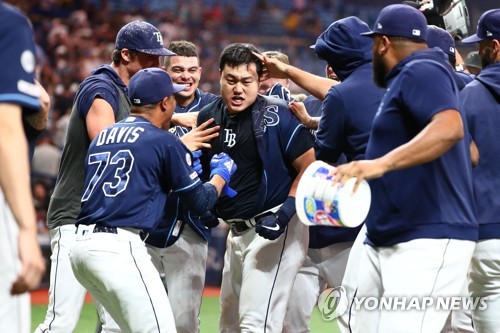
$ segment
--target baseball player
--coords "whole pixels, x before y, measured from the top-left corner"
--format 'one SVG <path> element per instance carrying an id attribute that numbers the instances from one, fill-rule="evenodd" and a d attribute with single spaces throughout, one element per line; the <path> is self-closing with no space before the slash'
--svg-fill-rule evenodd
<path id="1" fill-rule="evenodd" d="M 266 79 L 261 81 L 259 85 L 259 93 L 262 94 L 279 98 L 288 102 L 295 100 L 291 96 L 289 88 L 290 82 L 289 78 L 280 79 L 282 78 L 277 78 L 267 77 Z M 277 51 L 266 51 L 261 54 L 268 58 L 274 58 L 286 64 L 289 64 L 289 59 L 287 55 L 281 52 Z"/>
<path id="2" fill-rule="evenodd" d="M 172 56 L 174 54 L 164 48 L 161 34 L 156 27 L 146 22 L 137 20 L 124 25 L 117 34 L 115 49 L 112 55 L 113 64 L 97 67 L 78 89 L 72 111 L 58 175 L 54 191 L 50 201 L 47 218 L 51 240 L 51 267 L 49 297 L 49 304 L 44 322 L 39 325 L 35 332 L 72 332 L 77 324 L 86 291 L 75 278 L 70 266 L 68 252 L 75 240 L 75 223 L 81 207 L 81 198 L 85 178 L 83 166 L 89 144 L 102 129 L 126 117 L 130 111 L 130 101 L 126 93 L 127 85 L 132 75 L 140 69 L 146 67 L 160 67 L 159 56 Z M 109 325 L 115 325 L 104 313 L 100 313 L 101 320 Z"/>
<path id="3" fill-rule="evenodd" d="M 216 214 L 231 226 L 222 279 L 220 332 L 281 332 L 287 304 L 294 278 L 304 259 L 307 246 L 307 228 L 299 222 L 295 214 L 295 191 L 302 172 L 314 161 L 313 140 L 309 131 L 288 111 L 286 103 L 279 99 L 258 94 L 258 88 L 263 69 L 262 62 L 251 52 L 259 52 L 252 44 L 231 44 L 225 48 L 220 57 L 220 72 L 221 96 L 200 111 L 198 123 L 210 118 L 215 118 L 215 124 L 221 125 L 221 135 L 210 141 L 212 149 L 203 152 L 202 163 L 205 168 L 211 156 L 221 152 L 227 153 L 239 166 L 229 185 L 238 193 L 232 198 L 223 194 L 216 205 Z"/>
<path id="4" fill-rule="evenodd" d="M 334 22 L 318 37 L 314 49 L 319 58 L 326 61 L 342 82 L 331 87 L 324 99 L 321 110 L 321 118 L 316 136 L 315 150 L 316 158 L 336 165 L 343 154 L 348 162 L 363 158 L 370 132 L 373 118 L 384 93 L 384 89 L 375 86 L 371 68 L 371 56 L 372 41 L 360 34 L 370 31 L 368 25 L 356 17 L 349 17 Z M 346 291 L 348 299 L 352 299 L 356 288 L 356 281 L 358 273 L 357 264 L 359 260 L 355 253 L 351 261 L 351 273 L 343 280 L 348 257 L 353 243 L 361 228 L 336 228 L 316 226 L 309 228 L 310 237 L 308 255 L 295 281 L 285 320 L 287 332 L 308 332 L 311 313 L 317 302 L 319 295 L 327 285 L 333 287 L 343 285 Z M 349 332 L 353 325 L 349 322 L 354 315 L 350 310 L 337 321 L 342 332 Z M 364 98 L 358 98 L 362 94 Z"/>
<path id="5" fill-rule="evenodd" d="M 429 25 L 428 28 L 427 45 L 428 43 L 429 48 L 438 47 L 446 54 L 450 64 L 454 70 L 454 77 L 459 90 L 461 90 L 469 83 L 474 79 L 474 76 L 468 73 L 461 71 L 455 70 L 457 61 L 456 53 L 457 53 L 454 40 L 450 33 L 443 29 L 439 27 L 433 25 Z"/>
<path id="6" fill-rule="evenodd" d="M 146 241 L 148 251 L 156 268 L 165 279 L 167 290 L 175 321 L 177 332 L 183 332 L 190 333 L 199 332 L 199 316 L 205 279 L 208 245 L 211 233 L 209 229 L 201 222 L 201 218 L 182 205 L 179 195 L 174 193 L 169 196 L 165 210 L 166 215 L 155 229 L 151 231 Z M 187 41 L 172 41 L 167 48 L 177 56 L 165 57 L 164 67 L 175 83 L 183 85 L 187 88 L 175 94 L 176 105 L 174 113 L 177 123 L 184 123 L 189 127 L 173 126 L 170 131 L 178 137 L 182 137 L 196 126 L 198 111 L 213 100 L 217 96 L 201 91 L 198 87 L 202 70 L 195 44 Z M 194 119 L 194 123 L 190 124 L 190 118 Z M 213 217 L 217 224 L 217 219 Z"/>
<path id="7" fill-rule="evenodd" d="M 498 130 L 500 123 L 500 9 L 492 9 L 482 14 L 477 25 L 477 33 L 463 40 L 464 43 L 479 43 L 479 54 L 481 58 L 482 70 L 475 80 L 464 88 L 461 93 L 462 102 L 471 135 L 478 148 L 480 155 L 479 163 L 473 170 L 474 193 L 477 206 L 479 225 L 479 239 L 473 253 L 469 276 L 469 290 L 474 300 L 482 296 L 486 301 L 487 308 L 473 310 L 473 322 L 475 332 L 481 333 L 498 331 L 500 324 L 498 313 L 500 309 L 500 281 L 498 281 L 500 256 L 498 251 L 500 234 L 499 221 L 498 217 L 500 213 L 500 198 L 498 192 L 500 181 L 498 174 L 500 147 L 498 143 Z"/>
<path id="8" fill-rule="evenodd" d="M 364 273 L 359 275 L 357 297 L 395 297 L 447 297 L 460 294 L 464 276 L 467 272 L 478 232 L 472 188 L 472 167 L 470 162 L 469 141 L 463 139 L 466 131 L 458 97 L 458 89 L 454 81 L 452 69 L 446 61 L 441 50 L 428 48 L 426 43 L 427 23 L 423 14 L 415 8 L 400 4 L 383 7 L 376 21 L 372 32 L 364 34 L 373 38 L 373 71 L 376 85 L 388 88 L 375 115 L 365 155 L 366 160 L 356 161 L 336 167 L 334 181 L 342 183 L 351 177 L 357 177 L 357 184 L 364 179 L 369 179 L 372 195 L 371 209 L 365 222 L 367 230 L 364 250 L 360 265 Z M 357 314 L 355 332 L 440 332 L 449 314 L 449 309 L 441 310 L 431 306 L 415 311 L 371 309 L 361 306 Z"/>
<path id="9" fill-rule="evenodd" d="M 40 107 L 39 90 L 34 81 L 35 65 L 35 48 L 31 26 L 27 18 L 18 9 L 0 1 L 0 38 L 2 73 L 0 81 L 0 249 L 0 331 L 27 333 L 30 329 L 30 300 L 28 291 L 38 287 L 44 271 L 44 261 L 38 243 L 34 210 L 25 208 L 33 206 L 29 182 L 28 147 L 21 120 L 22 113 L 36 113 Z"/>
<path id="10" fill-rule="evenodd" d="M 124 332 L 177 332 L 166 291 L 148 253 L 142 238 L 147 238 L 147 232 L 155 227 L 162 215 L 169 192 L 177 193 L 184 204 L 189 206 L 194 213 L 200 214 L 212 208 L 222 190 L 236 169 L 236 164 L 224 153 L 213 157 L 210 162 L 211 180 L 203 185 L 192 167 L 192 155 L 179 139 L 161 128 L 170 122 L 175 106 L 175 100 L 173 94 L 185 89 L 185 85 L 174 84 L 168 74 L 161 68 L 147 68 L 140 71 L 131 78 L 129 86 L 129 95 L 133 106 L 129 117 L 101 131 L 90 145 L 86 159 L 85 170 L 86 174 L 81 211 L 77 221 L 77 240 L 71 248 L 70 257 L 71 265 L 76 277 L 106 309 Z"/>

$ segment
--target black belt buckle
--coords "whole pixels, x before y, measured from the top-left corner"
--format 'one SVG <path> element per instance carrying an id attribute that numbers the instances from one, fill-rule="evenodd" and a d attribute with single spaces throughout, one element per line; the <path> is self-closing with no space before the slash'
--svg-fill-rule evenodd
<path id="1" fill-rule="evenodd" d="M 243 221 L 239 222 L 231 223 L 230 226 L 231 230 L 237 234 L 243 233 L 244 232 L 250 229 L 250 227 Z"/>
<path id="2" fill-rule="evenodd" d="M 100 225 L 96 225 L 94 228 L 93 232 L 96 233 L 101 233 L 99 232 L 108 233 L 112 233 L 117 234 L 117 228 L 115 227 L 104 226 Z"/>

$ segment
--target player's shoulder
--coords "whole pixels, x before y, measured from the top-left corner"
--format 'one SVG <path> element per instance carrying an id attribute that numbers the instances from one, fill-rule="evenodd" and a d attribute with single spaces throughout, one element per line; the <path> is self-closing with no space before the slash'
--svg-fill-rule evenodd
<path id="1" fill-rule="evenodd" d="M 199 111 L 198 120 L 206 118 L 204 121 L 208 120 L 210 116 L 217 112 L 217 110 L 223 109 L 224 107 L 224 103 L 221 96 L 215 96 L 214 94 L 215 97 Z M 199 121 L 199 123 L 203 122 L 203 121 Z"/>
<path id="2" fill-rule="evenodd" d="M 19 28 L 25 26 L 30 28 L 30 24 L 24 13 L 23 13 L 17 8 L 11 5 L 7 4 L 3 2 L 0 2 L 0 26 L 8 26 L 10 30 L 14 31 Z"/>

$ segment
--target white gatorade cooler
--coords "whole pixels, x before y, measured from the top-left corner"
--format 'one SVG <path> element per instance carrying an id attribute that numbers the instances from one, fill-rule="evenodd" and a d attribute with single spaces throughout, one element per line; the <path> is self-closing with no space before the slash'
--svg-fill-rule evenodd
<path id="1" fill-rule="evenodd" d="M 340 227 L 357 227 L 363 222 L 368 214 L 371 202 L 371 191 L 368 183 L 364 180 L 359 184 L 356 194 L 352 192 L 357 178 L 350 178 L 346 183 L 341 186 L 332 184 L 332 177 L 327 175 L 336 168 L 322 161 L 314 161 L 306 170 L 302 176 L 297 188 L 296 197 L 296 208 L 297 214 L 302 223 L 311 226 L 322 225 Z"/>

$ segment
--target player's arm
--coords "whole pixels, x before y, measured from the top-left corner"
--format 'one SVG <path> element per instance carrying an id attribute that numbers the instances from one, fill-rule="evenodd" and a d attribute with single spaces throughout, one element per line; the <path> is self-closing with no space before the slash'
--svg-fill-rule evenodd
<path id="1" fill-rule="evenodd" d="M 262 237 L 271 240 L 275 240 L 283 233 L 291 219 L 296 214 L 295 203 L 295 197 L 298 184 L 303 173 L 311 163 L 315 161 L 314 150 L 315 149 L 311 148 L 295 159 L 292 163 L 292 165 L 298 173 L 291 187 L 287 198 L 276 213 L 263 218 L 256 227 L 256 232 Z"/>
<path id="2" fill-rule="evenodd" d="M 113 109 L 111 105 L 105 100 L 101 98 L 95 98 L 93 101 L 88 113 L 86 117 L 86 122 L 88 135 L 91 141 L 105 128 L 115 123 L 115 118 Z"/>
<path id="3" fill-rule="evenodd" d="M 471 162 L 473 167 L 475 167 L 478 165 L 480 157 L 479 151 L 476 144 L 475 145 L 475 141 L 471 139 L 470 146 Z"/>
<path id="4" fill-rule="evenodd" d="M 21 106 L 13 104 L 1 103 L 0 108 L 0 157 L 0 186 L 5 196 L 7 202 L 19 227 L 19 254 L 22 266 L 18 277 L 11 289 L 12 294 L 20 294 L 37 287 L 45 270 L 43 258 L 38 244 L 36 222 L 33 208 L 30 185 L 27 142 L 24 136 L 21 119 Z"/>
<path id="5" fill-rule="evenodd" d="M 23 115 L 24 118 L 29 125 L 34 129 L 38 131 L 43 131 L 46 127 L 47 122 L 48 118 L 48 114 L 50 109 L 50 97 L 47 92 L 39 82 L 39 81 L 35 80 L 35 84 L 39 87 L 40 95 L 39 100 L 40 98 L 40 108 L 39 112 L 34 112 L 27 114 Z"/>
<path id="6" fill-rule="evenodd" d="M 203 184 L 199 181 L 193 186 L 186 190 L 180 190 L 179 193 L 181 199 L 184 205 L 193 213 L 197 215 L 202 215 L 213 208 L 224 187 L 229 183 L 232 176 L 236 171 L 237 167 L 233 160 L 225 153 L 221 153 L 212 157 L 210 164 L 211 173 L 209 181 Z"/>
<path id="7" fill-rule="evenodd" d="M 421 132 L 416 135 L 412 140 L 396 148 L 379 158 L 372 160 L 355 161 L 350 163 L 338 166 L 335 170 L 334 175 L 334 182 L 338 182 L 343 183 L 352 177 L 358 177 L 353 191 L 355 191 L 360 182 L 364 179 L 377 178 L 390 171 L 403 169 L 426 163 L 435 160 L 445 153 L 460 140 L 464 137 L 463 123 L 460 114 L 457 110 L 448 109 L 435 114 Z"/>
<path id="8" fill-rule="evenodd" d="M 259 54 L 254 53 L 258 58 L 262 60 L 266 70 L 265 74 L 262 79 L 270 77 L 288 79 L 292 80 L 296 84 L 320 100 L 324 100 L 327 93 L 332 86 L 339 82 L 331 79 L 315 75 L 288 64 L 282 62 L 275 58 L 269 58 Z"/>
<path id="9" fill-rule="evenodd" d="M 190 112 L 186 113 L 174 113 L 172 116 L 171 120 L 171 124 L 177 126 L 181 126 L 189 128 L 193 128 L 196 127 L 198 115 L 198 112 Z"/>

